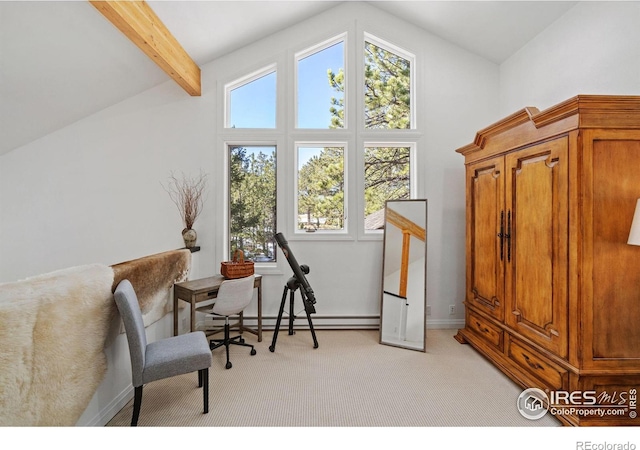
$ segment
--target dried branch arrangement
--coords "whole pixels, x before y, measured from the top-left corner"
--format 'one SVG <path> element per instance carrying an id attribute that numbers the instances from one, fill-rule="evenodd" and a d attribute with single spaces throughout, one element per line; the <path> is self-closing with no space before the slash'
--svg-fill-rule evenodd
<path id="1" fill-rule="evenodd" d="M 185 226 L 185 230 L 192 229 L 193 225 L 203 209 L 204 197 L 207 181 L 207 175 L 202 172 L 197 176 L 189 177 L 184 174 L 179 178 L 172 172 L 169 177 L 167 186 L 163 186 L 178 209 Z"/>

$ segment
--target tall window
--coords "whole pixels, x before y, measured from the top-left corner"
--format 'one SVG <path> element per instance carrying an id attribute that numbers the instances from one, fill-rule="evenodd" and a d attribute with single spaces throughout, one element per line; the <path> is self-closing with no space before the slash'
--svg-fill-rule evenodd
<path id="1" fill-rule="evenodd" d="M 412 87 L 412 69 L 414 57 L 401 49 L 378 39 L 370 35 L 366 35 L 364 45 L 364 62 L 363 66 L 364 80 L 364 129 L 381 131 L 390 130 L 407 130 L 413 128 L 412 99 L 414 93 Z M 411 199 L 411 161 L 415 144 L 411 143 L 396 144 L 382 141 L 375 144 L 364 144 L 364 231 L 380 230 L 383 225 L 382 218 L 386 200 Z"/>
<path id="2" fill-rule="evenodd" d="M 226 98 L 226 128 L 276 128 L 276 72 L 274 67 L 269 67 L 227 85 L 225 90 Z"/>
<path id="3" fill-rule="evenodd" d="M 400 50 L 392 49 L 380 41 L 373 42 L 372 36 L 365 41 L 364 50 L 364 121 L 366 129 L 412 129 L 411 98 L 411 56 L 400 55 Z"/>
<path id="4" fill-rule="evenodd" d="M 319 129 L 336 128 L 344 128 L 345 124 L 344 109 L 344 82 L 345 78 L 344 63 L 344 37 L 342 36 L 296 54 L 297 117 L 297 128 Z"/>
<path id="5" fill-rule="evenodd" d="M 224 85 L 225 115 L 222 139 L 234 145 L 227 145 L 229 168 L 229 250 L 242 249 L 249 258 L 257 262 L 274 261 L 277 254 L 273 238 L 275 231 L 287 232 L 301 239 L 347 239 L 380 233 L 379 222 L 370 219 L 380 217 L 387 200 L 412 198 L 415 194 L 415 171 L 417 124 L 416 119 L 415 56 L 398 46 L 367 33 L 357 40 L 345 32 L 302 49 L 289 48 L 275 56 L 273 64 Z M 276 141 L 278 145 L 280 163 L 294 170 L 280 170 L 281 186 L 294 191 L 276 192 Z M 278 209 L 287 214 L 276 222 L 276 197 L 287 202 Z M 290 83 L 277 76 L 277 72 L 294 75 Z M 276 123 L 276 110 L 290 108 L 277 114 L 287 122 Z M 358 93 L 349 92 L 349 87 L 354 85 L 358 79 Z M 356 61 L 346 56 L 355 54 L 364 55 Z M 281 98 L 293 98 L 292 102 L 283 102 Z M 357 100 L 360 104 L 352 108 L 352 100 Z"/>
<path id="6" fill-rule="evenodd" d="M 229 155 L 229 241 L 230 259 L 235 249 L 242 249 L 246 258 L 255 262 L 268 262 L 276 260 L 276 244 L 274 238 L 276 231 L 276 146 L 249 146 L 229 145 L 228 149 Z"/>
<path id="7" fill-rule="evenodd" d="M 345 229 L 345 175 L 344 171 L 345 145 L 329 144 L 319 145 L 297 144 L 297 165 L 298 169 L 297 186 L 297 209 L 298 213 L 297 222 L 297 229 L 308 232 L 323 231 L 341 231 Z"/>

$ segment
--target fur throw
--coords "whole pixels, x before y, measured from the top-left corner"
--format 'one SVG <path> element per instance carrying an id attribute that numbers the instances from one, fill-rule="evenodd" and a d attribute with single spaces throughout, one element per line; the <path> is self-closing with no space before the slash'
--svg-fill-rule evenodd
<path id="1" fill-rule="evenodd" d="M 169 251 L 136 259 L 118 264 L 112 266 L 114 271 L 114 278 L 112 290 L 114 291 L 120 281 L 127 278 L 131 283 L 139 300 L 145 327 L 159 320 L 173 309 L 172 296 L 173 283 L 185 281 L 189 273 L 191 262 L 191 252 L 187 249 Z"/>
<path id="2" fill-rule="evenodd" d="M 111 267 L 96 264 L 66 269 L 15 282 L 0 284 L 0 426 L 71 426 L 76 424 L 106 373 L 105 341 L 112 321 L 116 316 L 116 309 L 111 290 L 114 273 Z"/>
<path id="3" fill-rule="evenodd" d="M 106 374 L 107 364 L 104 348 L 118 314 L 112 294 L 121 279 L 129 279 L 137 293 L 146 327 L 172 310 L 172 287 L 174 283 L 187 280 L 192 256 L 189 250 L 176 250 L 149 256 L 111 266 L 96 264 L 65 269 L 15 282 L 0 284 L 0 426 L 72 426 L 76 424 Z"/>

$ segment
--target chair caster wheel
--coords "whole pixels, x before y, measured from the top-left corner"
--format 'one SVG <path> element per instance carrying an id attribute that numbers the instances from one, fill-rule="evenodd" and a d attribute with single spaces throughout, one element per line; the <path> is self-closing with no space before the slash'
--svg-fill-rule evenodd
<path id="1" fill-rule="evenodd" d="M 244 338 L 240 338 L 239 341 L 241 344 L 244 344 L 245 342 Z"/>
<path id="2" fill-rule="evenodd" d="M 225 369 L 229 369 L 232 368 L 232 364 L 231 362 L 227 362 L 225 367 L 227 368 Z"/>
<path id="3" fill-rule="evenodd" d="M 255 349 L 252 349 L 250 353 L 251 356 L 256 355 L 256 353 L 257 353 Z"/>
<path id="4" fill-rule="evenodd" d="M 274 346 L 270 346 L 269 348 L 270 352 L 274 353 L 273 352 L 275 351 L 275 347 Z"/>

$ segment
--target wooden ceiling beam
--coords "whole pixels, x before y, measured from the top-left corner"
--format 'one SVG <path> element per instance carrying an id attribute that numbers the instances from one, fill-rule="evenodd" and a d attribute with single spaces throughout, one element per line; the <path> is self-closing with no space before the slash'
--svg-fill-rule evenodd
<path id="1" fill-rule="evenodd" d="M 89 0 L 90 3 L 135 44 L 186 91 L 193 96 L 201 96 L 201 76 L 200 69 L 145 1 L 125 1 Z"/>

